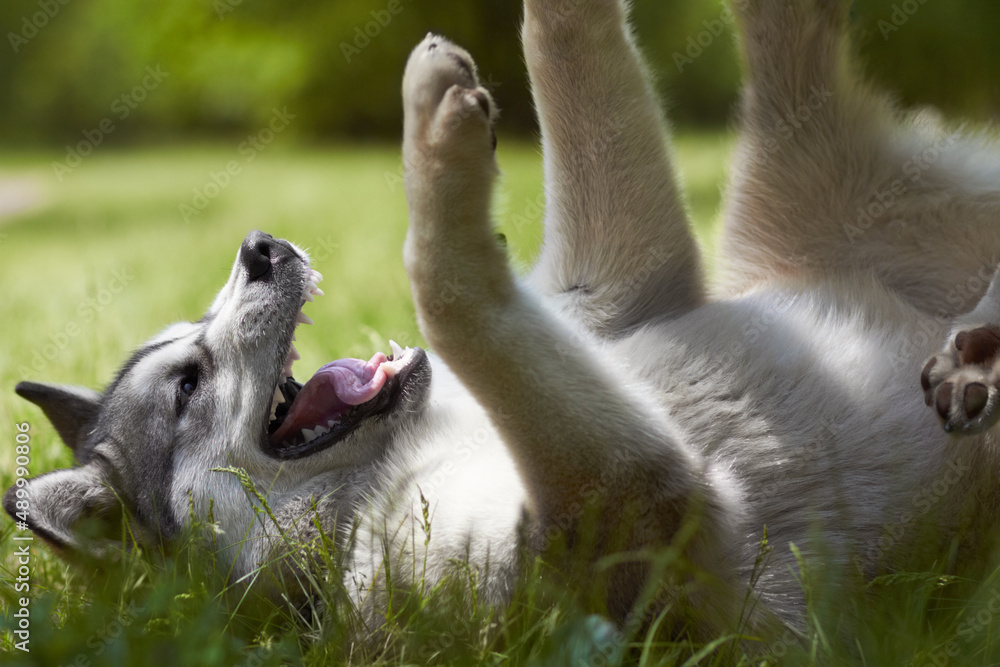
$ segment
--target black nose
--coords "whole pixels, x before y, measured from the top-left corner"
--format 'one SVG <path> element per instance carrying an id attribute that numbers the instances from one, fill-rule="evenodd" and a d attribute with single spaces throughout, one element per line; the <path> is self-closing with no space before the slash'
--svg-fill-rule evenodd
<path id="1" fill-rule="evenodd" d="M 281 258 L 293 255 L 293 251 L 286 243 L 274 239 L 271 235 L 258 231 L 249 234 L 245 239 L 240 250 L 240 260 L 247 272 L 249 281 L 257 280 L 265 277 L 270 272 L 272 265 Z"/>

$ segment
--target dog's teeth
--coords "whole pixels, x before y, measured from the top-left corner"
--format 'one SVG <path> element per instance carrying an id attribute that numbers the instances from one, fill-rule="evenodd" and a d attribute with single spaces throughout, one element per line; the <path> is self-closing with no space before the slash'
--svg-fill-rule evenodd
<path id="1" fill-rule="evenodd" d="M 305 324 L 310 325 L 315 324 L 308 316 L 301 312 L 298 315 L 296 322 L 298 324 Z"/>
<path id="2" fill-rule="evenodd" d="M 278 405 L 284 401 L 283 395 L 278 387 L 275 388 L 271 403 L 269 416 L 269 420 L 274 420 L 276 417 L 276 409 Z"/>
<path id="3" fill-rule="evenodd" d="M 311 294 L 320 296 L 324 296 L 325 294 L 322 290 L 315 286 L 312 286 L 314 287 L 310 290 Z"/>
<path id="4" fill-rule="evenodd" d="M 314 300 L 311 292 L 305 292 L 303 296 L 304 300 L 309 302 L 313 302 Z"/>
<path id="5" fill-rule="evenodd" d="M 290 348 L 287 358 L 293 361 L 296 361 L 302 358 L 293 344 Z"/>
<path id="6" fill-rule="evenodd" d="M 321 425 L 316 425 L 313 430 L 318 437 L 329 433 L 329 428 L 325 427 Z"/>
<path id="7" fill-rule="evenodd" d="M 404 354 L 403 349 L 395 341 L 390 339 L 389 344 L 392 351 L 393 360 L 395 361 L 400 359 Z"/>
<path id="8" fill-rule="evenodd" d="M 335 428 L 340 423 L 339 420 L 334 420 L 332 419 L 327 421 L 327 426 L 331 429 Z"/>
<path id="9" fill-rule="evenodd" d="M 314 440 L 317 436 L 315 432 L 309 429 L 303 428 L 301 432 L 304 438 L 307 443 L 312 440 Z"/>
<path id="10" fill-rule="evenodd" d="M 323 280 L 323 276 L 319 272 L 314 269 L 310 269 L 310 273 L 313 283 L 317 283 Z"/>

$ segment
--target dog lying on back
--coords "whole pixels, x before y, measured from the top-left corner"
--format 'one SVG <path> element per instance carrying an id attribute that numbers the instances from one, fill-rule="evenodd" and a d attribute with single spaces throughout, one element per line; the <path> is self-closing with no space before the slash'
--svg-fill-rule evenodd
<path id="1" fill-rule="evenodd" d="M 194 513 L 213 511 L 220 554 L 240 578 L 267 564 L 283 544 L 273 524 L 256 510 L 237 477 L 213 468 L 239 467 L 265 496 L 283 532 L 308 541 L 322 531 L 337 535 L 348 562 L 348 588 L 362 612 L 377 620 L 391 567 L 395 582 L 441 579 L 459 559 L 477 572 L 481 599 L 501 605 L 509 596 L 524 552 L 546 556 L 558 546 L 585 564 L 623 552 L 617 566 L 589 568 L 612 616 L 626 620 L 649 581 L 649 551 L 673 545 L 685 565 L 665 575 L 667 592 L 694 602 L 705 625 L 730 624 L 748 586 L 764 529 L 775 550 L 771 567 L 753 586 L 766 614 L 793 621 L 805 608 L 788 543 L 866 577 L 896 568 L 927 566 L 953 545 L 952 561 L 971 569 L 987 558 L 999 503 L 994 425 L 1000 413 L 1000 285 L 988 284 L 1000 253 L 1000 155 L 978 138 L 945 133 L 923 117 L 903 118 L 856 74 L 848 56 L 846 2 L 827 0 L 755 0 L 737 3 L 747 80 L 722 242 L 723 295 L 710 299 L 672 163 L 663 119 L 629 30 L 621 0 L 526 0 L 522 38 L 542 130 L 547 200 L 544 247 L 530 275 L 515 278 L 490 223 L 497 109 L 468 52 L 432 34 L 412 52 L 404 77 L 404 164 L 410 223 L 404 254 L 422 331 L 435 353 L 391 345 L 391 354 L 330 362 L 303 385 L 291 379 L 292 336 L 320 280 L 303 250 L 257 231 L 243 241 L 228 282 L 201 321 L 173 325 L 138 349 L 104 392 L 25 382 L 16 391 L 43 409 L 80 464 L 42 475 L 5 495 L 4 506 L 14 516 L 25 499 L 31 528 L 60 551 L 103 552 L 112 544 L 82 537 L 76 527 L 83 517 L 111 517 L 123 507 L 140 542 L 171 542 Z"/>

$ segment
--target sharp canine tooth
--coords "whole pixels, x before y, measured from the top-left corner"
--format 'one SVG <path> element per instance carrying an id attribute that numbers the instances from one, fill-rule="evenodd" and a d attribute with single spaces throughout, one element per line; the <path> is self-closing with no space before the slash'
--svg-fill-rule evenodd
<path id="1" fill-rule="evenodd" d="M 314 431 L 317 436 L 321 436 L 326 434 L 330 431 L 328 428 L 320 425 L 314 427 Z"/>
<path id="2" fill-rule="evenodd" d="M 316 433 L 312 430 L 303 428 L 301 432 L 304 438 L 305 438 L 305 442 L 309 442 L 317 437 Z"/>
<path id="3" fill-rule="evenodd" d="M 313 302 L 314 300 L 311 292 L 305 292 L 303 296 L 304 299 L 309 302 Z"/>
<path id="4" fill-rule="evenodd" d="M 300 311 L 297 318 L 296 323 L 298 323 L 310 325 L 315 324 L 308 316 L 301 312 Z"/>
<path id="5" fill-rule="evenodd" d="M 270 407 L 269 419 L 273 421 L 276 417 L 276 407 L 285 400 L 279 388 L 276 385 Z"/>
<path id="6" fill-rule="evenodd" d="M 315 286 L 310 290 L 312 294 L 320 296 L 326 295 L 325 294 L 322 290 Z"/>
<path id="7" fill-rule="evenodd" d="M 293 345 L 290 349 L 288 354 L 288 358 L 294 361 L 302 358 Z"/>
<path id="8" fill-rule="evenodd" d="M 390 339 L 389 343 L 392 351 L 394 361 L 398 360 L 404 353 L 403 349 L 395 341 Z"/>

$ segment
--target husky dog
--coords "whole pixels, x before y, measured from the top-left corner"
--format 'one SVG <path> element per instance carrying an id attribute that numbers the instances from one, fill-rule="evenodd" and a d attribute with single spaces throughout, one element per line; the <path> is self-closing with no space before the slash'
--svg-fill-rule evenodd
<path id="1" fill-rule="evenodd" d="M 905 118 L 856 74 L 848 53 L 846 0 L 752 0 L 736 2 L 748 79 L 722 238 L 724 293 L 710 298 L 665 137 L 667 129 L 630 32 L 623 0 L 526 0 L 523 42 L 542 130 L 547 204 L 544 247 L 530 276 L 515 278 L 490 222 L 497 109 L 468 52 L 432 34 L 413 50 L 403 78 L 405 183 L 411 218 L 404 254 L 422 331 L 435 354 L 391 344 L 391 354 L 330 362 L 302 386 L 291 379 L 292 337 L 320 278 L 298 247 L 255 231 L 242 242 L 229 280 L 201 321 L 174 325 L 137 350 L 104 392 L 22 382 L 17 393 L 42 407 L 80 464 L 40 476 L 4 497 L 10 514 L 25 500 L 30 527 L 60 551 L 99 551 L 108 545 L 77 530 L 82 518 L 111 517 L 123 506 L 141 541 L 155 545 L 178 536 L 191 511 L 215 516 L 220 551 L 241 578 L 258 571 L 282 545 L 273 522 L 256 512 L 237 476 L 212 469 L 239 467 L 266 499 L 284 533 L 310 540 L 321 530 L 338 535 L 347 554 L 347 586 L 366 615 L 377 619 L 389 581 L 440 580 L 458 559 L 477 571 L 481 598 L 500 605 L 509 596 L 524 553 L 546 555 L 561 547 L 587 564 L 614 618 L 630 617 L 654 570 L 647 554 L 670 545 L 685 565 L 665 574 L 667 595 L 685 596 L 711 621 L 725 622 L 749 584 L 767 612 L 793 621 L 805 607 L 789 543 L 854 577 L 930 563 L 944 552 L 967 567 L 986 556 L 1000 505 L 995 424 L 1000 414 L 1000 282 L 989 284 L 1000 252 L 1000 156 L 986 141 L 941 131 L 926 114 Z M 751 576 L 765 525 L 774 560 L 764 576 Z"/>

